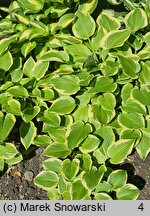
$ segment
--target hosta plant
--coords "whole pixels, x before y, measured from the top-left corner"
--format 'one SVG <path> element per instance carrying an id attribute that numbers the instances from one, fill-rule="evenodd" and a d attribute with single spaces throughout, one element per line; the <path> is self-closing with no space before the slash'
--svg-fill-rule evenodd
<path id="1" fill-rule="evenodd" d="M 27 152 L 33 144 L 38 147 L 46 147 L 42 154 L 48 158 L 43 163 L 43 171 L 35 177 L 34 183 L 41 188 L 48 191 L 48 198 L 53 199 L 83 199 L 108 200 L 112 199 L 127 200 L 137 199 L 140 192 L 138 188 L 129 182 L 127 172 L 119 168 L 114 170 L 113 167 L 122 164 L 135 149 L 144 161 L 150 152 L 150 39 L 149 28 L 150 6 L 148 1 L 109 0 L 105 1 L 91 0 L 86 1 L 78 0 L 58 0 L 54 1 L 44 0 L 17 0 L 12 2 L 8 8 L 2 6 L 0 9 L 8 14 L 0 21 L 0 125 L 1 132 L 0 137 L 0 170 L 4 170 L 4 164 L 15 164 L 20 162 L 23 158 L 20 151 L 15 146 L 15 136 L 12 143 L 12 135 L 16 129 L 21 144 Z"/>

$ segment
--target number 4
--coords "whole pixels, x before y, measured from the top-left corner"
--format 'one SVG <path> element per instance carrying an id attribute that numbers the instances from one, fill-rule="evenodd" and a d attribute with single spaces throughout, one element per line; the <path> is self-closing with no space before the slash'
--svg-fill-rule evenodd
<path id="1" fill-rule="evenodd" d="M 143 211 L 144 209 L 143 203 L 141 203 L 138 208 L 139 210 Z"/>

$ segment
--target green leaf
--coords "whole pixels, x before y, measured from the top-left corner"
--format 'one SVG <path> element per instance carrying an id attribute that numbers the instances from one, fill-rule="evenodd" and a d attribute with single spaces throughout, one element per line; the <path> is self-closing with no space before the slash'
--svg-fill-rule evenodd
<path id="1" fill-rule="evenodd" d="M 17 86 L 10 87 L 7 91 L 9 94 L 15 97 L 28 97 L 28 92 L 23 86 L 19 86 L 15 85 Z"/>
<path id="2" fill-rule="evenodd" d="M 0 146 L 0 158 L 5 159 L 10 159 L 14 157 L 18 152 L 14 144 L 10 143 L 1 143 Z"/>
<path id="3" fill-rule="evenodd" d="M 40 61 L 35 62 L 33 58 L 31 57 L 29 57 L 27 61 L 25 63 L 23 67 L 23 72 L 26 76 L 30 78 L 34 78 L 38 80 L 39 80 L 44 76 L 47 71 L 49 66 L 49 62 L 43 62 L 39 60 Z"/>
<path id="4" fill-rule="evenodd" d="M 118 5 L 121 4 L 121 1 L 115 0 L 107 0 L 110 4 L 114 5 Z"/>
<path id="5" fill-rule="evenodd" d="M 0 9 L 1 10 L 4 12 L 9 13 L 9 8 L 1 6 Z M 9 19 L 7 22 L 5 19 L 4 24 L 5 26 L 5 21 L 7 23 L 8 22 L 9 24 Z M 3 27 L 3 24 L 2 25 Z"/>
<path id="6" fill-rule="evenodd" d="M 72 200 L 71 191 L 69 190 L 65 191 L 62 193 L 62 196 L 63 200 Z"/>
<path id="7" fill-rule="evenodd" d="M 18 2 L 22 4 L 27 10 L 28 8 L 28 12 L 32 13 L 36 13 L 43 9 L 44 3 L 42 0 L 19 0 Z"/>
<path id="8" fill-rule="evenodd" d="M 19 101 L 15 99 L 11 99 L 7 102 L 8 103 L 3 105 L 2 109 L 6 111 L 4 112 L 8 112 L 14 115 L 21 115 L 21 105 Z"/>
<path id="9" fill-rule="evenodd" d="M 59 115 L 57 113 L 49 111 L 51 110 L 49 109 L 44 112 L 44 116 L 40 117 L 39 120 L 44 122 L 45 124 L 44 123 L 44 128 L 43 130 L 45 131 L 49 131 L 49 126 L 59 127 L 60 125 L 61 120 Z"/>
<path id="10" fill-rule="evenodd" d="M 109 49 L 119 47 L 121 47 L 129 37 L 130 35 L 130 31 L 128 30 L 116 30 L 106 33 L 101 42 L 101 45 L 103 49 Z"/>
<path id="11" fill-rule="evenodd" d="M 98 192 L 105 192 L 109 193 L 111 191 L 112 187 L 113 186 L 109 183 L 105 181 L 101 182 L 96 186 L 95 192 L 97 193 Z"/>
<path id="12" fill-rule="evenodd" d="M 41 38 L 45 36 L 47 36 L 47 31 L 46 33 L 45 29 L 41 29 L 37 27 L 38 28 L 33 28 L 29 31 L 25 32 L 23 36 L 21 37 L 25 36 L 24 37 L 26 36 L 28 40 L 29 39 L 30 41 L 36 38 Z M 30 22 L 28 25 L 30 25 L 31 21 Z"/>
<path id="13" fill-rule="evenodd" d="M 150 43 L 150 32 L 148 32 L 144 35 L 144 39 L 143 37 L 145 43 L 149 45 Z"/>
<path id="14" fill-rule="evenodd" d="M 94 34 L 95 28 L 95 22 L 93 18 L 88 14 L 84 13 L 80 11 L 79 10 L 76 14 L 76 15 L 78 18 L 74 25 L 73 25 L 72 29 L 73 33 L 77 38 L 86 40 L 87 39 Z"/>
<path id="15" fill-rule="evenodd" d="M 41 188 L 45 190 L 49 190 L 50 188 L 55 187 L 58 183 L 59 179 L 57 174 L 55 172 L 49 171 L 43 171 L 37 175 L 34 179 L 34 181 L 35 185 L 36 185 Z"/>
<path id="16" fill-rule="evenodd" d="M 122 163 L 127 156 L 128 155 L 131 153 L 134 145 L 134 141 L 132 140 L 122 139 L 117 141 L 109 147 L 107 152 L 108 156 L 109 158 L 110 156 L 110 162 L 113 164 L 117 164 Z"/>
<path id="17" fill-rule="evenodd" d="M 1 56 L 0 57 L 0 69 L 3 69 L 4 71 L 8 71 L 12 65 L 13 63 L 13 59 L 12 54 L 8 51 Z"/>
<path id="18" fill-rule="evenodd" d="M 140 131 L 136 129 L 137 130 L 133 129 L 128 130 L 130 129 L 126 129 L 122 131 L 121 131 L 120 135 L 121 139 L 140 139 L 141 137 L 141 132 Z"/>
<path id="19" fill-rule="evenodd" d="M 91 158 L 90 154 L 84 153 L 80 155 L 77 155 L 77 158 L 79 158 L 81 162 L 80 161 L 80 165 L 82 169 L 83 170 L 87 172 L 89 172 L 91 170 L 92 164 L 92 156 Z"/>
<path id="20" fill-rule="evenodd" d="M 89 90 L 89 93 L 94 93 L 107 92 L 111 92 L 115 91 L 116 87 L 117 87 L 116 83 L 113 83 L 113 80 L 110 78 L 106 76 L 98 76 L 97 80 L 96 81 L 95 86 Z"/>
<path id="21" fill-rule="evenodd" d="M 3 142 L 8 136 L 13 128 L 15 124 L 16 120 L 15 116 L 9 113 L 8 113 L 4 116 L 2 112 L 0 110 L 0 132 L 1 130 L 0 137 L 0 142 Z"/>
<path id="22" fill-rule="evenodd" d="M 72 181 L 78 173 L 79 172 L 79 168 L 80 162 L 78 159 L 73 159 L 71 162 L 69 159 L 65 159 L 62 164 L 62 174 L 64 177 L 65 178 L 70 181 Z"/>
<path id="23" fill-rule="evenodd" d="M 121 97 L 124 103 L 124 101 L 126 101 L 130 96 L 132 88 L 133 90 L 133 85 L 130 83 L 128 83 L 124 85 L 121 91 Z"/>
<path id="24" fill-rule="evenodd" d="M 6 82 L 0 86 L 0 91 L 2 91 L 7 90 L 10 86 L 11 88 L 12 84 L 11 81 L 8 81 Z M 10 94 L 6 93 L 8 97 L 8 95 Z M 11 98 L 11 97 L 10 96 L 10 98 Z"/>
<path id="25" fill-rule="evenodd" d="M 55 100 L 51 106 L 49 110 L 53 112 L 55 112 L 61 115 L 68 114 L 72 112 L 74 110 L 75 106 L 75 102 L 73 98 L 68 96 L 61 96 L 61 97 Z"/>
<path id="26" fill-rule="evenodd" d="M 26 58 L 29 53 L 36 47 L 36 43 L 34 40 L 33 42 L 29 42 L 24 44 L 21 49 L 21 51 L 25 58 Z"/>
<path id="27" fill-rule="evenodd" d="M 30 147 L 31 143 L 32 144 L 37 132 L 37 130 L 33 122 L 31 121 L 27 123 L 23 122 L 20 127 L 20 131 L 21 141 L 26 150 Z"/>
<path id="28" fill-rule="evenodd" d="M 106 30 L 104 28 L 100 27 L 99 27 L 96 32 L 95 36 L 93 36 L 91 40 L 92 44 L 94 50 L 97 51 L 100 47 L 100 42 L 104 36 L 106 32 Z"/>
<path id="29" fill-rule="evenodd" d="M 145 60 L 149 58 L 150 52 L 148 50 L 144 50 L 144 49 L 140 51 L 137 56 L 142 60 Z M 141 47 L 140 46 L 140 48 L 141 48 Z"/>
<path id="30" fill-rule="evenodd" d="M 100 105 L 96 104 L 95 103 L 92 107 L 92 112 L 94 119 L 98 121 L 102 124 L 104 125 L 108 124 L 111 120 L 112 119 L 113 119 L 115 113 L 113 112 L 115 111 L 103 109 Z"/>
<path id="31" fill-rule="evenodd" d="M 110 146 L 111 146 L 114 141 L 115 143 L 115 135 L 113 131 L 113 130 L 114 129 L 109 126 L 105 126 L 101 127 L 97 130 L 96 130 L 95 134 L 101 137 L 102 139 L 102 143 L 100 147 L 100 150 L 106 154 L 104 155 L 107 155 L 107 151 L 109 147 Z"/>
<path id="32" fill-rule="evenodd" d="M 88 117 L 89 107 L 86 105 L 82 105 L 81 107 L 81 105 L 74 111 L 73 116 L 75 120 L 75 121 L 79 121 L 80 120 L 86 122 L 88 121 Z"/>
<path id="33" fill-rule="evenodd" d="M 73 45 L 68 45 L 65 47 L 67 52 L 71 54 L 75 62 L 83 63 L 82 64 L 82 66 L 87 59 L 88 57 L 89 56 L 91 55 L 91 51 L 83 44 L 71 44 Z"/>
<path id="34" fill-rule="evenodd" d="M 51 144 L 52 142 L 51 138 L 47 135 L 39 135 L 37 136 L 36 136 L 33 142 L 33 144 L 39 147 L 43 146 L 47 146 Z"/>
<path id="35" fill-rule="evenodd" d="M 21 80 L 23 76 L 23 72 L 22 69 L 16 69 L 12 71 L 11 70 L 10 76 L 11 74 L 11 79 L 12 83 L 16 83 L 20 81 Z"/>
<path id="36" fill-rule="evenodd" d="M 148 17 L 150 17 L 150 10 L 149 12 L 150 6 L 150 2 L 148 1 L 144 2 L 146 3 L 145 6 L 145 10 L 147 14 Z"/>
<path id="37" fill-rule="evenodd" d="M 62 0 L 55 0 L 60 3 L 58 5 L 57 3 L 55 7 L 51 7 L 46 10 L 45 12 L 46 16 L 50 13 L 52 13 L 52 18 L 60 17 L 64 14 L 66 14 L 64 13 L 70 9 L 66 6 L 68 5 L 63 5 L 63 4 Z"/>
<path id="38" fill-rule="evenodd" d="M 142 28 L 146 27 L 148 24 L 147 16 L 145 12 L 145 11 L 140 8 L 137 8 L 133 10 L 126 15 L 125 19 L 125 23 L 127 28 L 133 31 L 137 31 Z"/>
<path id="39" fill-rule="evenodd" d="M 120 169 L 113 171 L 108 177 L 107 182 L 108 180 L 108 183 L 112 185 L 114 190 L 116 190 L 116 189 L 124 187 L 127 181 L 127 172 L 124 170 L 118 170 Z"/>
<path id="40" fill-rule="evenodd" d="M 89 55 L 84 63 L 83 67 L 86 68 L 96 66 L 96 62 L 93 55 Z"/>
<path id="41" fill-rule="evenodd" d="M 71 127 L 68 134 L 67 139 L 67 144 L 69 148 L 69 149 L 73 149 L 79 145 L 88 135 L 92 130 L 91 126 L 89 124 L 85 124 L 81 121 L 78 121 L 74 123 Z"/>
<path id="42" fill-rule="evenodd" d="M 112 199 L 108 194 L 104 193 L 98 193 L 96 194 L 95 195 L 94 200 L 112 200 Z"/>
<path id="43" fill-rule="evenodd" d="M 10 97 L 7 93 L 1 93 L 0 96 L 0 104 L 3 105 L 4 103 L 4 105 L 11 99 L 11 95 Z"/>
<path id="44" fill-rule="evenodd" d="M 96 159 L 99 165 L 100 164 L 104 164 L 107 159 L 107 157 L 100 148 L 98 149 L 96 149 L 93 153 L 93 155 Z M 102 146 L 103 146 L 103 145 L 102 144 Z"/>
<path id="45" fill-rule="evenodd" d="M 92 167 L 92 170 L 88 172 L 85 172 L 82 177 L 82 181 L 86 187 L 92 190 L 94 190 L 99 182 L 100 182 L 104 174 L 105 170 L 103 165 L 98 169 L 98 171 L 96 167 Z"/>
<path id="46" fill-rule="evenodd" d="M 84 187 L 81 180 L 79 179 L 77 180 L 75 180 L 72 185 L 72 199 L 75 200 L 81 200 L 85 198 L 88 194 L 88 189 Z"/>
<path id="47" fill-rule="evenodd" d="M 62 143 L 55 143 L 49 146 L 44 150 L 43 155 L 49 157 L 56 157 L 63 158 L 67 157 L 70 153 L 70 151 L 66 145 Z"/>
<path id="48" fill-rule="evenodd" d="M 120 24 L 119 20 L 113 17 L 109 14 L 101 13 L 99 17 L 98 15 L 97 22 L 97 23 L 100 27 L 101 26 L 107 30 L 108 32 L 119 29 L 120 28 Z"/>
<path id="49" fill-rule="evenodd" d="M 18 39 L 19 41 L 23 41 L 27 39 L 28 41 L 30 33 L 32 30 L 32 28 L 27 28 L 27 30 L 25 26 L 26 24 L 25 25 L 21 22 L 22 24 L 17 26 L 21 27 L 20 26 L 22 27 L 21 30 L 22 31 L 21 34 L 20 34 Z M 25 21 L 29 23 L 29 20 L 25 20 Z M 14 15 L 16 16 L 15 13 Z"/>
<path id="50" fill-rule="evenodd" d="M 149 106 L 150 106 L 150 98 L 149 100 L 150 96 L 150 92 L 143 88 L 144 89 L 140 88 L 142 89 L 134 88 L 131 93 L 132 97 L 137 100 L 144 105 Z"/>
<path id="51" fill-rule="evenodd" d="M 65 15 L 61 16 L 58 22 L 58 26 L 62 28 L 63 29 L 67 27 L 70 23 L 72 23 L 75 18 L 74 14 L 72 13 L 66 13 L 68 14 L 63 14 Z"/>
<path id="52" fill-rule="evenodd" d="M 13 16 L 17 19 L 15 20 L 24 25 L 29 25 L 30 23 L 28 17 L 26 16 L 22 13 L 20 14 L 13 12 L 13 14 L 12 12 Z"/>
<path id="53" fill-rule="evenodd" d="M 68 62 L 69 60 L 69 56 L 66 52 L 62 51 L 54 50 L 50 50 L 52 51 L 48 51 L 43 54 L 40 58 L 39 60 L 42 61 L 48 61 L 46 62 L 50 61 L 63 62 Z"/>
<path id="54" fill-rule="evenodd" d="M 79 81 L 80 81 L 78 77 L 74 75 L 65 75 L 61 77 L 58 76 L 51 79 L 51 82 L 54 88 L 60 93 L 64 95 L 71 95 L 76 93 L 80 90 Z"/>
<path id="55" fill-rule="evenodd" d="M 33 20 L 35 21 L 30 21 L 31 28 L 32 27 L 43 31 L 45 35 L 43 36 L 47 36 L 47 34 L 49 31 L 47 26 L 39 20 L 39 18 L 36 19 L 39 21 Z"/>
<path id="56" fill-rule="evenodd" d="M 0 158 L 0 171 L 3 171 L 4 169 L 4 159 L 2 158 Z"/>
<path id="57" fill-rule="evenodd" d="M 41 92 L 42 99 L 45 101 L 50 101 L 54 99 L 54 91 L 50 88 L 48 87 L 46 87 L 42 89 Z"/>
<path id="58" fill-rule="evenodd" d="M 40 107 L 38 106 L 33 106 L 35 107 L 25 108 L 22 112 L 22 119 L 27 123 L 31 121 L 40 111 Z"/>
<path id="59" fill-rule="evenodd" d="M 138 197 L 140 193 L 139 189 L 135 186 L 131 184 L 126 184 L 125 186 L 121 188 L 116 191 L 116 195 L 118 200 L 136 200 Z"/>
<path id="60" fill-rule="evenodd" d="M 122 108 L 122 109 L 124 112 L 139 113 L 145 115 L 146 115 L 147 111 L 146 112 L 146 107 L 138 101 L 134 99 L 129 98 L 129 99 L 124 102 L 126 103 L 123 103 Z"/>
<path id="61" fill-rule="evenodd" d="M 61 175 L 59 178 L 59 190 L 61 194 L 62 194 L 68 190 L 67 187 L 67 182 Z"/>
<path id="62" fill-rule="evenodd" d="M 120 66 L 119 64 L 120 63 L 116 61 L 116 62 L 111 60 L 107 60 L 103 62 L 102 62 L 101 66 L 101 70 L 104 76 L 112 76 L 117 74 Z"/>
<path id="63" fill-rule="evenodd" d="M 55 158 L 52 158 L 48 159 L 43 162 L 43 166 L 44 170 L 48 171 L 52 171 L 55 172 L 59 174 L 61 171 L 62 165 L 62 161 L 59 159 Z"/>
<path id="64" fill-rule="evenodd" d="M 118 121 L 121 127 L 124 127 L 134 129 L 144 128 L 145 126 L 145 121 L 142 115 L 137 113 L 121 113 L 118 118 Z"/>
<path id="65" fill-rule="evenodd" d="M 135 78 L 137 73 L 139 72 L 141 68 L 139 63 L 136 61 L 135 61 L 128 57 L 128 58 L 123 56 L 119 56 L 119 60 L 125 74 L 132 77 L 133 78 Z"/>
<path id="66" fill-rule="evenodd" d="M 13 35 L 8 37 L 9 38 L 4 38 L 0 40 L 0 56 L 6 51 L 11 43 L 16 41 L 18 36 L 17 34 Z"/>
<path id="67" fill-rule="evenodd" d="M 146 128 L 142 130 L 142 135 L 143 135 L 139 143 L 137 144 L 136 149 L 140 157 L 144 160 L 145 160 L 150 152 L 150 135 L 149 130 L 150 129 Z"/>
<path id="68" fill-rule="evenodd" d="M 86 105 L 90 102 L 91 96 L 86 90 L 85 92 L 81 92 L 82 94 L 81 95 L 77 95 L 76 97 L 79 102 L 80 106 L 82 105 L 83 106 L 82 104 L 85 104 Z"/>
<path id="69" fill-rule="evenodd" d="M 90 134 L 91 135 L 87 135 L 89 136 L 84 140 L 79 148 L 79 150 L 83 153 L 89 153 L 93 151 L 98 148 L 99 144 L 100 144 L 100 140 L 94 135 Z"/>
<path id="70" fill-rule="evenodd" d="M 71 65 L 63 64 L 61 64 L 57 70 L 56 69 L 55 73 L 60 75 L 63 74 L 61 75 L 67 74 L 71 74 L 73 71 L 73 69 Z"/>
<path id="71" fill-rule="evenodd" d="M 16 155 L 11 158 L 7 159 L 5 159 L 5 163 L 9 164 L 10 165 L 15 165 L 19 163 L 23 160 L 23 156 L 19 153 L 16 154 Z"/>
<path id="72" fill-rule="evenodd" d="M 88 14 L 92 14 L 96 8 L 98 3 L 98 0 L 90 0 L 86 1 L 86 2 L 79 5 L 79 7 L 78 7 L 81 12 Z"/>
<path id="73" fill-rule="evenodd" d="M 150 75 L 149 71 L 150 67 L 145 63 L 147 62 L 143 63 L 145 62 L 141 62 L 142 68 L 141 72 L 139 74 L 139 79 L 141 83 L 142 84 L 146 84 L 150 83 Z"/>
<path id="74" fill-rule="evenodd" d="M 52 188 L 50 189 L 49 189 L 47 194 L 49 199 L 52 200 L 59 200 L 60 196 L 59 190 L 56 188 Z"/>
<path id="75" fill-rule="evenodd" d="M 71 45 L 79 44 L 77 45 L 81 44 L 81 40 L 75 37 L 70 35 L 71 34 L 63 34 L 63 33 L 59 35 L 56 35 L 56 39 L 59 39 L 57 40 L 65 44 L 73 44 Z"/>
<path id="76" fill-rule="evenodd" d="M 45 131 L 48 132 L 48 133 L 52 139 L 56 142 L 61 143 L 65 143 L 66 141 L 66 131 L 65 127 L 57 127 L 57 128 L 50 126 L 47 124 L 46 128 L 45 126 L 43 130 L 45 133 Z"/>
<path id="77" fill-rule="evenodd" d="M 101 105 L 103 109 L 113 110 L 114 109 L 116 105 L 116 101 L 115 96 L 111 93 L 104 93 L 103 95 L 98 97 L 99 104 Z"/>

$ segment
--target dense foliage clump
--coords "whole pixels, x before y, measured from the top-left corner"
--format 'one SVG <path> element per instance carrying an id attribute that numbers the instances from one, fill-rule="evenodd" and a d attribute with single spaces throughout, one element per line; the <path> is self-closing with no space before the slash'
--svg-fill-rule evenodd
<path id="1" fill-rule="evenodd" d="M 49 158 L 43 162 L 43 171 L 36 176 L 34 180 L 35 184 L 47 191 L 49 199 L 57 199 L 61 197 L 65 199 L 119 199 L 136 199 L 139 195 L 139 189 L 128 181 L 127 171 L 120 169 L 113 170 L 112 165 L 120 165 L 134 149 L 144 161 L 150 152 L 150 36 L 149 29 L 150 7 L 149 1 L 125 0 L 109 0 L 105 1 L 91 0 L 86 1 L 80 0 L 15 0 L 7 7 L 0 8 L 7 15 L 1 19 L 0 24 L 0 155 L 0 170 L 4 170 L 4 164 L 17 164 L 23 159 L 22 152 L 15 147 L 16 135 L 12 141 L 12 135 L 15 130 L 21 144 L 27 152 L 32 145 L 45 147 L 43 155 Z"/>

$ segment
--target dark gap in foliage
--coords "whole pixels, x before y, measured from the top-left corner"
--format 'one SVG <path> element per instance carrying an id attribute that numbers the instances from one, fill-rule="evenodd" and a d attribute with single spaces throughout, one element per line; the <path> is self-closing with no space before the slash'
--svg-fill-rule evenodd
<path id="1" fill-rule="evenodd" d="M 15 0 L 0 0 L 0 6 L 3 7 L 7 7 Z M 9 13 L 4 13 L 6 12 L 0 10 L 0 14 L 2 18 L 5 18 L 8 14 Z"/>
<path id="2" fill-rule="evenodd" d="M 117 12 L 123 12 L 127 11 L 126 8 L 125 8 L 123 3 L 122 3 L 119 5 L 112 5 L 107 2 L 107 0 L 102 0 L 104 1 L 98 1 L 98 5 L 96 9 L 93 13 L 92 15 L 95 20 L 101 12 L 101 11 L 105 9 L 109 9 L 113 10 Z"/>
<path id="3" fill-rule="evenodd" d="M 15 125 L 12 130 L 9 136 L 9 141 L 11 141 L 15 143 L 15 145 L 18 143 L 20 143 L 20 134 L 19 130 L 20 126 L 21 125 L 23 121 L 21 117 L 20 116 L 16 116 L 16 121 Z"/>
<path id="4" fill-rule="evenodd" d="M 7 165 L 5 162 L 3 171 L 0 171 L 0 177 L 2 177 L 8 169 L 8 163 Z"/>
<path id="5" fill-rule="evenodd" d="M 134 175 L 130 182 L 131 183 L 135 185 L 137 187 L 138 187 L 139 190 L 142 190 L 146 184 L 145 178 L 144 180 L 141 176 L 137 175 Z"/>
<path id="6" fill-rule="evenodd" d="M 39 148 L 38 147 L 34 145 L 32 145 L 26 150 L 23 145 L 20 145 L 19 150 L 19 151 L 22 155 L 23 157 L 23 161 L 24 161 L 28 160 L 32 158 L 36 155 L 35 151 L 37 151 L 35 150 Z"/>

